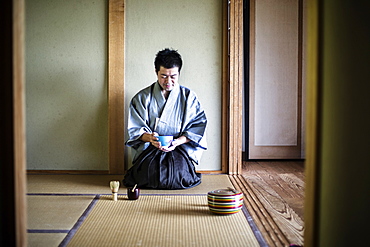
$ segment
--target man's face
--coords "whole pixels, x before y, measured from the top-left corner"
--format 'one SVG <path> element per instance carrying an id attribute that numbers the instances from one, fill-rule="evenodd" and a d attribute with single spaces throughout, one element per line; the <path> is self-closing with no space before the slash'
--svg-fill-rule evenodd
<path id="1" fill-rule="evenodd" d="M 163 92 L 170 92 L 178 82 L 179 74 L 178 67 L 176 67 L 168 69 L 161 66 L 160 69 L 157 74 L 158 80 Z"/>

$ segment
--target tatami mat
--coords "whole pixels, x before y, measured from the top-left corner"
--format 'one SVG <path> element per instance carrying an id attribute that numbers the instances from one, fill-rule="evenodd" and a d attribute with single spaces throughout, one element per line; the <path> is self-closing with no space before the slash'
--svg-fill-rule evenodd
<path id="1" fill-rule="evenodd" d="M 94 198 L 96 196 L 27 196 L 27 203 L 28 229 L 53 230 L 68 230 L 72 228 L 78 219 L 83 213 Z"/>
<path id="2" fill-rule="evenodd" d="M 59 246 L 59 245 L 65 237 L 66 237 L 67 233 L 29 233 L 27 234 L 28 246 L 33 247 L 55 247 Z"/>
<path id="3" fill-rule="evenodd" d="M 38 175 L 29 174 L 27 177 L 27 187 L 28 193 L 45 193 L 78 194 L 99 194 L 110 193 L 109 182 L 112 180 L 116 180 L 121 181 L 124 176 L 114 175 L 62 175 L 46 174 Z"/>
<path id="4" fill-rule="evenodd" d="M 125 188 L 121 186 L 119 192 L 119 199 L 116 203 L 112 200 L 109 182 L 113 180 L 121 181 L 124 176 L 114 175 L 43 175 L 29 174 L 27 187 L 28 221 L 28 246 L 138 246 L 261 246 L 265 246 L 247 211 L 227 216 L 214 215 L 210 212 L 207 205 L 207 192 L 212 190 L 233 187 L 227 175 L 203 175 L 201 184 L 191 189 L 179 190 L 156 190 L 142 189 L 139 201 L 128 201 Z"/>
<path id="5" fill-rule="evenodd" d="M 112 180 L 117 180 L 121 182 L 124 176 L 114 175 L 27 175 L 28 185 L 28 193 L 42 193 L 75 194 L 107 194 L 111 193 L 109 182 Z M 222 188 L 226 188 L 232 185 L 229 180 L 227 175 L 203 175 L 201 184 L 193 188 L 182 190 L 150 190 L 146 189 L 141 191 L 142 194 L 205 194 L 209 191 Z M 126 190 L 122 185 L 118 193 L 121 194 L 126 194 Z"/>
<path id="6" fill-rule="evenodd" d="M 231 215 L 223 216 L 212 214 L 208 209 L 206 196 L 192 196 L 188 195 L 178 196 L 165 195 L 161 196 L 149 196 L 141 196 L 138 200 L 134 201 L 127 200 L 124 196 L 120 196 L 117 202 L 112 201 L 110 196 L 102 196 L 98 201 L 94 208 L 69 243 L 68 246 L 213 246 L 260 246 L 253 233 L 243 213 L 241 212 Z"/>

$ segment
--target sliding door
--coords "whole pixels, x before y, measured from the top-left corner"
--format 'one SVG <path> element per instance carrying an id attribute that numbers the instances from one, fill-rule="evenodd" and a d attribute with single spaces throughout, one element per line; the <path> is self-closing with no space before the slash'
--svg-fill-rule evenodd
<path id="1" fill-rule="evenodd" d="M 249 142 L 248 159 L 298 159 L 303 157 L 303 122 L 303 81 L 303 29 L 303 0 L 289 0 L 275 1 L 261 0 L 257 1 L 251 0 L 250 11 L 250 50 L 249 127 Z"/>

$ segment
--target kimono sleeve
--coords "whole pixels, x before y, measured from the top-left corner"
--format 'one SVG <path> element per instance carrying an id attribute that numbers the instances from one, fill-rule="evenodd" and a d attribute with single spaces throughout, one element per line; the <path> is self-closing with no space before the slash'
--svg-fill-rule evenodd
<path id="1" fill-rule="evenodd" d="M 128 140 L 126 141 L 126 145 L 135 149 L 137 149 L 144 142 L 138 139 L 142 136 L 145 132 L 151 133 L 152 131 L 150 127 L 149 128 L 148 110 L 147 98 L 145 94 L 139 93 L 131 100 L 129 108 L 128 120 L 128 124 L 127 128 L 128 132 Z"/>
<path id="2" fill-rule="evenodd" d="M 207 118 L 205 113 L 195 93 L 191 92 L 188 98 L 185 111 L 184 122 L 183 135 L 190 139 L 193 146 L 204 149 L 207 149 L 207 145 L 205 137 L 207 122 Z"/>

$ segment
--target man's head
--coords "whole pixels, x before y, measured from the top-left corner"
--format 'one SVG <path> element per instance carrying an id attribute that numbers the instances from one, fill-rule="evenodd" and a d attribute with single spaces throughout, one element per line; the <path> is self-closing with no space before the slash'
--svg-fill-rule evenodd
<path id="1" fill-rule="evenodd" d="M 158 52 L 156 55 L 155 62 L 154 60 L 155 70 L 157 74 L 161 66 L 167 69 L 178 67 L 178 72 L 180 73 L 182 66 L 182 59 L 180 54 L 175 50 L 169 49 L 167 48 L 163 50 Z"/>
<path id="2" fill-rule="evenodd" d="M 162 89 L 162 92 L 166 98 L 176 85 L 177 85 L 182 65 L 182 60 L 180 55 L 176 50 L 165 49 L 159 52 L 158 51 L 155 61 L 155 68 L 158 80 L 158 82 Z"/>

